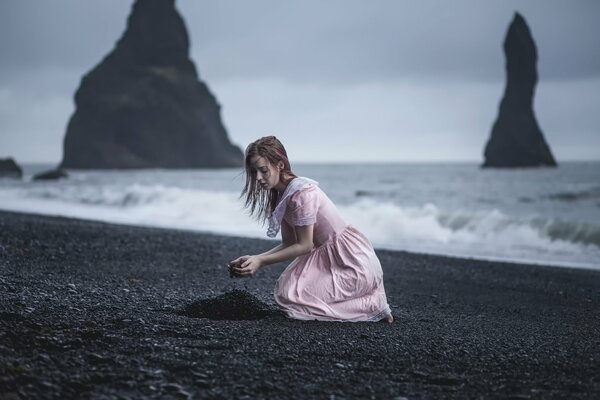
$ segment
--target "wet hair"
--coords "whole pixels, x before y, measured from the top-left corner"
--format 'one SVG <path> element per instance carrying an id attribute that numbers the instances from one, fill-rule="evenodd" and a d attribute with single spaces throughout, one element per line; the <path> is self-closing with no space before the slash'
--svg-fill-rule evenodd
<path id="1" fill-rule="evenodd" d="M 280 195 L 277 190 L 273 188 L 268 191 L 263 190 L 257 183 L 256 178 L 256 171 L 251 164 L 251 159 L 256 156 L 262 157 L 275 167 L 281 160 L 283 167 L 280 171 L 280 176 L 285 184 L 297 176 L 292 173 L 290 163 L 285 149 L 281 142 L 274 136 L 265 136 L 249 144 L 246 149 L 245 154 L 245 171 L 246 175 L 245 184 L 240 197 L 245 197 L 245 207 L 250 209 L 250 214 L 255 216 L 259 221 L 265 221 L 276 206 Z"/>

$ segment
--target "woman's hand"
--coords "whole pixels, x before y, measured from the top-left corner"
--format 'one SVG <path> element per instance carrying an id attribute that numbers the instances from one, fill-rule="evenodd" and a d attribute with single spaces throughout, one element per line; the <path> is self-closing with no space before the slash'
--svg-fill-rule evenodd
<path id="1" fill-rule="evenodd" d="M 233 260 L 228 263 L 228 269 L 230 276 L 230 278 L 239 277 L 238 274 L 239 269 L 241 268 L 241 264 L 247 260 L 250 256 L 251 255 L 244 255 L 246 256 L 241 256 Z"/>
<path id="2" fill-rule="evenodd" d="M 252 257 L 249 255 L 245 255 L 239 257 L 234 260 L 230 261 L 229 264 L 231 266 L 238 266 L 238 267 L 249 258 Z"/>
<path id="3" fill-rule="evenodd" d="M 231 262 L 239 265 L 238 267 L 234 267 L 233 271 L 235 275 L 243 277 L 248 276 L 252 276 L 265 264 L 261 256 L 254 255 L 252 256 L 243 256 Z"/>

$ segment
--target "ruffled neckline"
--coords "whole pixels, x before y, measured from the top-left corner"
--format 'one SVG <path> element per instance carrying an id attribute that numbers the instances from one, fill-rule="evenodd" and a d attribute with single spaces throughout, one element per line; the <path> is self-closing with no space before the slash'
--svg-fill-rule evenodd
<path id="1" fill-rule="evenodd" d="M 297 177 L 290 181 L 283 193 L 277 205 L 269 217 L 269 225 L 267 231 L 267 237 L 275 237 L 279 231 L 281 226 L 281 223 L 291 196 L 300 190 L 308 186 L 319 186 L 318 182 L 305 177 Z"/>

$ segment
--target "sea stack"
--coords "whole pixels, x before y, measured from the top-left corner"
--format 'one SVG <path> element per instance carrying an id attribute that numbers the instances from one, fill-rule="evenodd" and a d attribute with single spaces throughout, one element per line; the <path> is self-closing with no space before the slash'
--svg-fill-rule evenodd
<path id="1" fill-rule="evenodd" d="M 485 148 L 485 159 L 483 167 L 527 167 L 556 166 L 556 162 L 548 145 L 545 140 L 536 120 L 533 109 L 533 98 L 538 78 L 537 71 L 537 52 L 535 43 L 525 20 L 519 13 L 515 13 L 514 19 L 510 25 L 504 43 L 504 50 L 506 58 L 506 67 L 507 81 L 505 91 L 499 107 L 499 114 L 493 126 L 491 134 Z"/>
<path id="2" fill-rule="evenodd" d="M 68 178 L 68 174 L 65 170 L 58 168 L 39 173 L 33 176 L 32 180 L 37 181 L 52 180 L 56 180 Z"/>
<path id="3" fill-rule="evenodd" d="M 220 106 L 206 84 L 199 79 L 195 66 L 189 55 L 189 41 L 184 21 L 175 8 L 174 0 L 136 0 L 128 20 L 126 30 L 112 51 L 95 67 L 83 77 L 75 96 L 76 109 L 69 122 L 64 142 L 64 154 L 59 168 L 85 169 L 166 168 L 206 168 L 237 167 L 243 165 L 243 152 L 230 142 L 220 116 Z"/>
<path id="4" fill-rule="evenodd" d="M 0 159 L 0 178 L 10 178 L 19 179 L 22 177 L 23 173 L 21 168 L 16 162 L 13 158 L 7 158 L 3 159 Z"/>

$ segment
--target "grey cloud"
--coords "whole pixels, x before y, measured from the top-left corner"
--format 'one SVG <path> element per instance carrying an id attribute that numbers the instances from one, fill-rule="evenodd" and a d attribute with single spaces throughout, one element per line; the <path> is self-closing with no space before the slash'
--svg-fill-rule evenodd
<path id="1" fill-rule="evenodd" d="M 180 7 L 187 17 L 194 44 L 194 53 L 201 69 L 220 79 L 260 76 L 276 77 L 290 81 L 347 82 L 382 81 L 407 77 L 471 80 L 503 80 L 502 40 L 515 11 L 520 11 L 528 21 L 538 45 L 540 60 L 540 74 L 544 79 L 555 80 L 586 78 L 600 74 L 600 42 L 596 40 L 600 30 L 596 22 L 600 16 L 600 3 L 589 2 L 523 1 L 461 1 L 445 2 L 373 1 L 283 2 L 285 6 L 271 7 L 272 1 L 237 2 L 228 0 L 215 3 L 181 2 Z"/>
<path id="2" fill-rule="evenodd" d="M 177 4 L 185 19 L 191 36 L 193 57 L 201 74 L 205 71 L 213 79 L 248 79 L 268 77 L 290 81 L 329 84 L 384 81 L 407 77 L 468 80 L 503 80 L 502 40 L 515 9 L 520 11 L 528 21 L 539 48 L 541 78 L 551 80 L 577 79 L 600 75 L 600 44 L 599 37 L 600 2 L 592 1 L 455 1 L 451 2 L 379 0 L 375 1 L 349 0 L 310 0 L 296 1 L 256 0 L 251 2 L 235 0 L 204 1 L 180 0 Z M 0 68 L 0 77 L 45 66 L 79 67 L 84 72 L 98 62 L 112 47 L 123 31 L 131 3 L 119 0 L 105 0 L 101 2 L 12 0 L 3 0 L 0 4 L 0 50 L 4 56 Z"/>
<path id="3" fill-rule="evenodd" d="M 30 72 L 38 68 L 59 67 L 70 68 L 77 67 L 81 69 L 90 68 L 111 49 L 125 27 L 125 19 L 131 6 L 129 2 L 114 0 L 104 0 L 100 2 L 93 2 L 73 0 L 42 1 L 38 0 L 3 0 L 0 4 L 0 52 L 2 59 L 0 66 L 0 79 L 8 73 Z"/>

